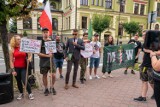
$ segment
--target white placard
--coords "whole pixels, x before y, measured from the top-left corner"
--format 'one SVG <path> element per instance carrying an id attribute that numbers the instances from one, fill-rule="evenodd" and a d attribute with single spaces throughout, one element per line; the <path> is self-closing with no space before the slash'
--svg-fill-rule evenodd
<path id="1" fill-rule="evenodd" d="M 92 56 L 91 55 L 93 54 L 93 48 L 91 44 L 89 43 L 85 43 L 85 50 L 81 50 L 81 54 L 84 58 L 88 58 Z"/>
<path id="2" fill-rule="evenodd" d="M 46 43 L 45 41 L 45 46 L 46 54 L 52 53 L 56 53 L 57 52 L 56 47 L 56 42 L 54 41 L 47 41 Z"/>
<path id="3" fill-rule="evenodd" d="M 31 39 L 22 38 L 21 41 L 20 46 L 20 50 L 21 52 L 32 53 L 40 53 L 41 47 L 41 40 L 37 40 Z"/>

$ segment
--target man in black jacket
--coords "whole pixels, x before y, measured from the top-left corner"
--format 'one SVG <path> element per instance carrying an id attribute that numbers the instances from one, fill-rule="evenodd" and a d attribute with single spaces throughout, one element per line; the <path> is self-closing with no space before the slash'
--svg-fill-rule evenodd
<path id="1" fill-rule="evenodd" d="M 77 29 L 74 29 L 73 32 L 73 38 L 68 39 L 67 44 L 66 42 L 65 56 L 67 63 L 67 71 L 65 81 L 65 87 L 63 88 L 67 89 L 69 88 L 68 84 L 69 82 L 69 78 L 72 67 L 72 64 L 74 64 L 74 68 L 73 81 L 72 86 L 75 88 L 79 88 L 76 84 L 77 70 L 78 72 L 79 61 L 81 56 L 80 55 L 80 50 L 84 50 L 85 49 L 84 44 L 82 39 L 78 38 L 78 33 Z"/>

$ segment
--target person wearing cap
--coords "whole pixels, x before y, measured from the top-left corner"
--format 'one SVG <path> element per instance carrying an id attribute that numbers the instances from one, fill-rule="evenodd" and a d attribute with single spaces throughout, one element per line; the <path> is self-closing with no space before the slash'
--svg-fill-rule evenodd
<path id="1" fill-rule="evenodd" d="M 92 45 L 93 49 L 93 54 L 90 58 L 90 65 L 89 69 L 90 73 L 89 79 L 92 79 L 92 69 L 94 65 L 94 77 L 98 79 L 100 78 L 97 74 L 97 70 L 99 66 L 100 61 L 101 47 L 101 43 L 97 40 L 99 40 L 99 35 L 100 34 L 96 33 L 95 32 L 94 37 L 91 43 L 90 44 Z"/>
<path id="2" fill-rule="evenodd" d="M 80 50 L 84 50 L 85 49 L 84 44 L 82 39 L 78 38 L 78 31 L 79 30 L 75 29 L 73 31 L 73 37 L 67 40 L 65 52 L 65 58 L 67 62 L 67 69 L 65 81 L 65 87 L 63 88 L 67 89 L 69 88 L 69 84 L 68 86 L 70 74 L 72 68 L 72 64 L 74 64 L 73 78 L 72 87 L 77 88 L 79 88 L 76 84 L 77 70 L 78 72 L 79 61 L 81 57 L 80 52 Z"/>
<path id="3" fill-rule="evenodd" d="M 134 39 L 131 39 L 128 43 L 128 44 L 132 44 L 133 43 L 135 47 L 135 63 L 134 61 L 135 64 L 138 63 L 138 59 L 141 49 L 142 45 L 141 47 L 141 43 L 142 42 L 138 41 L 139 36 L 140 35 L 136 34 L 134 35 Z M 133 71 L 134 65 L 131 70 L 131 73 L 134 74 L 135 74 L 134 69 Z M 128 66 L 124 72 L 124 74 L 127 74 Z"/>
<path id="4" fill-rule="evenodd" d="M 54 96 L 55 94 L 56 96 L 56 92 L 54 88 L 55 78 L 56 80 L 55 74 L 56 70 L 54 64 L 55 63 L 51 63 L 53 64 L 52 70 L 51 72 L 50 69 L 51 69 L 50 66 L 50 58 L 54 57 L 53 56 L 53 54 L 46 54 L 45 46 L 45 42 L 50 41 L 52 40 L 49 38 L 49 32 L 48 28 L 43 28 L 42 31 L 42 35 L 43 37 L 41 45 L 41 52 L 38 54 L 40 58 L 40 65 L 39 63 L 40 68 L 40 72 L 43 76 L 43 84 L 45 88 L 44 94 L 46 95 L 44 96 L 48 96 L 49 92 L 48 88 L 48 84 L 47 75 L 49 71 L 50 71 L 52 76 L 51 75 L 52 79 L 51 79 L 52 81 L 50 89 L 51 88 L 50 92 L 51 90 Z"/>

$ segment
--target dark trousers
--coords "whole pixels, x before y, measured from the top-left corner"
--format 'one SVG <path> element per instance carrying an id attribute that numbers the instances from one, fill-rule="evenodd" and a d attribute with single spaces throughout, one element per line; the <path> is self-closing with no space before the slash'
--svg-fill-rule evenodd
<path id="1" fill-rule="evenodd" d="M 18 88 L 21 94 L 22 92 L 23 94 L 23 84 L 26 85 L 25 84 L 26 72 L 26 68 L 15 68 L 15 70 L 17 74 L 17 76 L 15 76 L 17 83 Z M 29 94 L 33 92 L 31 92 L 31 87 L 29 83 L 28 82 L 27 80 L 27 87 L 26 88 Z M 22 85 L 22 81 L 23 83 Z"/>
<path id="2" fill-rule="evenodd" d="M 79 64 L 79 60 L 73 58 L 73 59 L 68 61 L 67 64 L 67 70 L 65 82 L 67 85 L 69 83 L 70 73 L 72 69 L 72 64 L 74 64 L 73 78 L 73 84 L 77 83 L 76 82 L 77 74 Z"/>
<path id="3" fill-rule="evenodd" d="M 154 93 L 157 106 L 158 107 L 160 107 L 160 81 L 154 80 Z"/>

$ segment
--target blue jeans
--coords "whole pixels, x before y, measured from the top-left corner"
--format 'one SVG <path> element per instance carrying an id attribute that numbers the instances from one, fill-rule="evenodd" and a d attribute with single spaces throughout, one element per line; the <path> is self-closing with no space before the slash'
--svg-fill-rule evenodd
<path id="1" fill-rule="evenodd" d="M 62 58 L 63 59 L 58 59 L 54 58 L 54 63 L 56 67 L 57 68 L 61 68 L 61 70 L 63 65 L 64 59 Z"/>
<path id="2" fill-rule="evenodd" d="M 91 56 L 90 61 L 90 68 L 93 68 L 93 65 L 96 69 L 97 68 L 99 67 L 100 59 L 101 58 L 92 58 Z"/>

